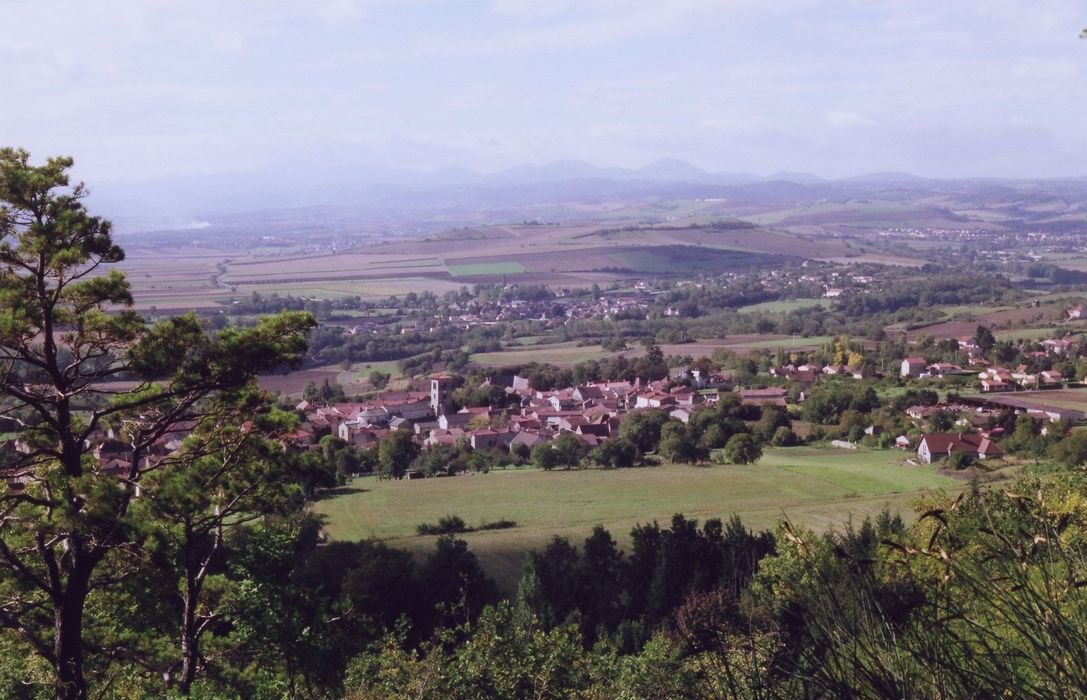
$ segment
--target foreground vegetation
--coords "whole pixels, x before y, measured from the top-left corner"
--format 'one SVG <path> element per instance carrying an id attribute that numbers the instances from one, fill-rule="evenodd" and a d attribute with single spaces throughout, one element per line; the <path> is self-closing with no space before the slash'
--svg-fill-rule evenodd
<path id="1" fill-rule="evenodd" d="M 1087 620 L 1084 478 L 1081 473 L 1047 482 L 1021 481 L 1012 489 L 973 493 L 930 502 L 912 527 L 887 516 L 822 536 L 787 523 L 779 527 L 775 550 L 762 550 L 760 541 L 732 522 L 720 536 L 719 523 L 707 523 L 701 537 L 690 522 L 676 516 L 669 531 L 634 532 L 635 541 L 651 542 L 627 558 L 600 556 L 607 541 L 599 531 L 586 540 L 581 554 L 561 540 L 531 558 L 517 603 L 496 608 L 451 635 L 407 654 L 392 644 L 355 662 L 351 682 L 358 698 L 475 698 L 561 697 L 810 698 L 1083 697 L 1087 692 L 1087 645 L 1081 632 Z M 636 630 L 588 604 L 590 591 L 603 591 L 622 600 L 640 601 L 644 591 L 658 591 L 665 580 L 688 592 L 638 652 L 628 649 Z M 679 567 L 694 551 L 723 555 L 733 576 L 707 583 L 704 570 Z M 564 607 L 580 581 L 594 583 Z M 647 552 L 657 564 L 641 573 Z M 600 621 L 587 633 L 585 619 Z"/>

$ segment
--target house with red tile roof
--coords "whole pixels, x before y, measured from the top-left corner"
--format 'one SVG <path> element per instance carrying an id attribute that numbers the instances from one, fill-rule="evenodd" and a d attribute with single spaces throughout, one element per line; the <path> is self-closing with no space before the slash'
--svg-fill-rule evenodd
<path id="1" fill-rule="evenodd" d="M 638 394 L 634 408 L 659 408 L 665 406 L 675 405 L 677 402 L 675 398 L 669 394 L 659 391 L 649 391 Z"/>
<path id="2" fill-rule="evenodd" d="M 970 453 L 980 459 L 987 459 L 1001 457 L 1004 453 L 1002 449 L 988 438 L 978 434 L 960 433 L 932 433 L 922 437 L 917 449 L 918 458 L 922 463 L 929 464 L 947 458 L 956 453 Z"/>
<path id="3" fill-rule="evenodd" d="M 746 406 L 761 406 L 766 403 L 785 407 L 788 394 L 786 389 L 778 387 L 772 387 L 764 389 L 744 389 L 740 390 L 741 403 Z"/>

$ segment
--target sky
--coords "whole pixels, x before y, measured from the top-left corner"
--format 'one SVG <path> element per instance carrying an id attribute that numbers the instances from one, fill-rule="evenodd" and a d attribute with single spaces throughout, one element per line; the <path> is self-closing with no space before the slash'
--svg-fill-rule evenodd
<path id="1" fill-rule="evenodd" d="M 140 180 L 277 169 L 304 173 L 307 168 L 380 166 L 427 170 L 461 166 L 488 173 L 520 164 L 578 158 L 602 166 L 638 167 L 661 158 L 681 158 L 709 171 L 766 174 L 786 170 L 836 177 L 902 170 L 925 176 L 1047 177 L 1087 175 L 1087 41 L 1077 37 L 1087 22 L 1087 6 L 1078 0 L 310 0 L 0 0 L 0 70 L 5 80 L 0 105 L 0 145 L 25 147 L 38 159 L 50 154 L 70 154 L 87 182 Z"/>

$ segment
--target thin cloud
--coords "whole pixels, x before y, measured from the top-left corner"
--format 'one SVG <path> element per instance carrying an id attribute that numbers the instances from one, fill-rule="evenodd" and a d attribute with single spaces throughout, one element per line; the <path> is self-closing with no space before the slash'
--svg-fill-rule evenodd
<path id="1" fill-rule="evenodd" d="M 874 126 L 877 122 L 856 112 L 845 110 L 831 110 L 825 114 L 824 120 L 826 124 L 834 128 L 853 128 Z"/>
<path id="2" fill-rule="evenodd" d="M 802 0 L 492 0 L 477 3 L 374 0 L 262 0 L 24 1 L 0 0 L 0 63 L 8 96 L 0 105 L 2 143 L 75 155 L 86 179 L 216 172 L 288 161 L 424 168 L 461 165 L 483 169 L 569 158 L 636 166 L 664 156 L 686 159 L 709 169 L 751 171 L 806 170 L 830 175 L 889 169 L 915 170 L 922 174 L 1082 174 L 1086 160 L 1083 135 L 1087 106 L 1075 90 L 1087 76 L 1087 43 L 1074 38 L 1084 23 L 1081 1 L 1047 0 L 1024 11 L 1021 0 L 889 0 L 885 2 Z"/>

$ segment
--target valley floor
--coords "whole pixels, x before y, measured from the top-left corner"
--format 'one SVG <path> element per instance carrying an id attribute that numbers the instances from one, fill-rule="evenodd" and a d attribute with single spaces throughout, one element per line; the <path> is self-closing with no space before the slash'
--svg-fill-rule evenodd
<path id="1" fill-rule="evenodd" d="M 855 522 L 888 508 L 908 516 L 911 502 L 930 491 L 956 491 L 965 483 L 939 474 L 932 467 L 905 465 L 905 453 L 887 450 L 797 447 L 768 449 L 757 465 L 678 465 L 612 470 L 595 469 L 549 472 L 528 468 L 446 478 L 393 481 L 362 477 L 318 500 L 313 510 L 327 518 L 327 531 L 333 539 L 351 540 L 375 538 L 422 555 L 433 549 L 434 537 L 416 535 L 415 528 L 421 523 L 433 523 L 446 514 L 460 515 L 470 527 L 505 519 L 516 521 L 516 528 L 462 534 L 485 568 L 507 591 L 517 584 L 524 551 L 544 546 L 554 535 L 563 535 L 579 546 L 595 525 L 604 525 L 624 547 L 634 525 L 656 521 L 665 526 L 675 512 L 701 520 L 739 515 L 749 529 L 774 528 L 784 517 L 817 530 L 844 525 L 851 517 Z"/>

